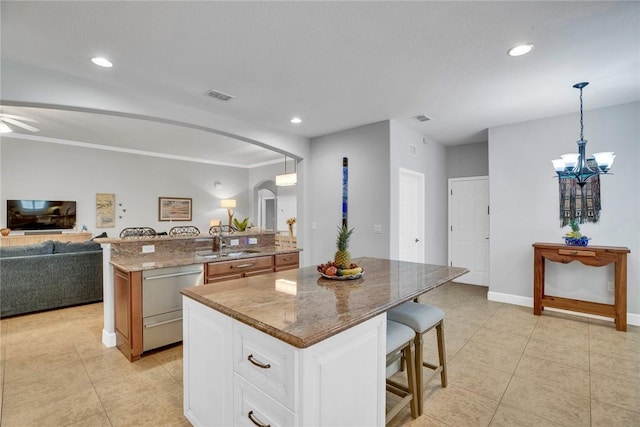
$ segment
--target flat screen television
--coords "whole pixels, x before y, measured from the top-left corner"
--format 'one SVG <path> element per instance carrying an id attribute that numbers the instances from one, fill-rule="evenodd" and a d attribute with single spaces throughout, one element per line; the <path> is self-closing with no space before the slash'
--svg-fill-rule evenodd
<path id="1" fill-rule="evenodd" d="M 7 227 L 13 230 L 57 230 L 72 229 L 76 222 L 76 201 L 29 200 L 7 200 Z"/>

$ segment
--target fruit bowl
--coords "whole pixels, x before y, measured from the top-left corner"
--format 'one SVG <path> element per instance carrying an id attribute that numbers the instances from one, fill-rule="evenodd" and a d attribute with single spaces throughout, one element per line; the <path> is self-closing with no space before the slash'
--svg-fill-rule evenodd
<path id="1" fill-rule="evenodd" d="M 591 238 L 585 237 L 587 236 L 583 236 L 578 238 L 570 237 L 564 237 L 565 241 L 565 244 L 569 246 L 587 246 L 590 239 Z"/>
<path id="2" fill-rule="evenodd" d="M 334 280 L 352 280 L 357 279 L 362 277 L 364 273 L 364 268 L 358 266 L 354 263 L 350 263 L 349 268 L 344 268 L 338 267 L 336 263 L 332 261 L 330 261 L 325 264 L 321 264 L 316 268 L 322 277 L 327 279 Z"/>

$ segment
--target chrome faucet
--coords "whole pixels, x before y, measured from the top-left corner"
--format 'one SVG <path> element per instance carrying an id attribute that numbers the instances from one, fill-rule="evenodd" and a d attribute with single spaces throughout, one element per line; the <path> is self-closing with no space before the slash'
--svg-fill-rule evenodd
<path id="1" fill-rule="evenodd" d="M 222 249 L 227 246 L 223 240 L 224 233 L 221 226 L 216 234 L 214 234 L 212 251 L 217 253 L 220 257 L 222 253 Z"/>

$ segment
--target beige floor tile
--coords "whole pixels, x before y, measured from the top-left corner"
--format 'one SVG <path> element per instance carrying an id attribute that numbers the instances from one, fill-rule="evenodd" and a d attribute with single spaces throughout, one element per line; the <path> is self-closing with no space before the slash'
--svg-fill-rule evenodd
<path id="1" fill-rule="evenodd" d="M 556 387 L 569 393 L 589 399 L 590 393 L 590 380 L 589 371 L 571 367 L 546 360 L 524 355 L 520 361 L 514 375 L 519 377 L 541 382 L 545 384 L 549 383 L 549 379 L 552 379 L 552 384 Z"/>
<path id="2" fill-rule="evenodd" d="M 88 418 L 103 411 L 102 406 L 88 378 L 79 374 L 70 373 L 66 379 L 46 382 L 35 379 L 25 382 L 17 382 L 6 386 L 2 414 L 2 426 L 47 425 L 67 425 Z"/>
<path id="3" fill-rule="evenodd" d="M 440 421 L 434 419 L 425 415 L 424 414 L 415 419 L 411 418 L 410 411 L 408 408 L 404 408 L 401 412 L 392 419 L 385 427 L 398 427 L 402 426 L 407 427 L 448 427 L 448 425 Z"/>
<path id="4" fill-rule="evenodd" d="M 453 360 L 458 357 L 473 361 L 486 367 L 511 374 L 514 372 L 522 353 L 520 352 L 514 352 L 492 342 L 474 341 L 471 340 L 462 347 Z"/>
<path id="5" fill-rule="evenodd" d="M 633 359 L 619 357 L 615 355 L 595 353 L 593 351 L 590 355 L 590 368 L 591 372 L 622 379 L 634 381 L 640 383 L 640 353 L 637 353 Z M 640 408 L 640 401 L 638 405 Z"/>
<path id="6" fill-rule="evenodd" d="M 585 318 L 574 316 L 565 315 L 561 313 L 544 313 L 540 318 L 532 335 L 532 339 L 547 341 L 559 341 L 565 343 L 574 343 L 576 346 L 581 345 L 588 349 L 589 335 L 589 325 Z"/>
<path id="7" fill-rule="evenodd" d="M 640 382 L 619 379 L 595 373 L 591 373 L 591 399 L 604 403 L 616 406 L 636 413 L 640 413 Z"/>
<path id="8" fill-rule="evenodd" d="M 33 355 L 29 354 L 22 354 L 8 358 L 6 361 L 7 370 L 4 377 L 4 384 L 9 385 L 16 383 L 23 383 L 33 381 L 41 381 L 45 382 L 56 381 L 64 381 L 69 376 L 82 375 L 86 377 L 86 373 L 80 359 L 74 349 L 70 348 L 68 352 L 37 354 Z"/>
<path id="9" fill-rule="evenodd" d="M 545 418 L 566 426 L 590 426 L 590 403 L 588 398 L 571 395 L 549 383 L 545 384 L 525 378 L 514 376 L 511 381 L 502 399 L 502 403 L 534 414 L 545 414 Z"/>
<path id="10" fill-rule="evenodd" d="M 533 357 L 546 360 L 568 366 L 584 370 L 589 370 L 589 351 L 580 344 L 576 347 L 576 343 L 565 343 L 557 341 L 551 341 L 531 339 L 527 345 L 524 354 Z"/>
<path id="11" fill-rule="evenodd" d="M 509 373 L 489 368 L 473 361 L 457 357 L 448 365 L 448 382 L 455 385 L 483 396 L 495 401 L 500 401 L 508 385 L 512 375 Z"/>
<path id="12" fill-rule="evenodd" d="M 105 410 L 113 426 L 155 426 L 172 425 L 181 422 L 185 419 L 183 413 L 182 387 L 175 382 L 171 385 L 161 387 L 163 388 L 147 389 L 138 389 L 125 392 L 117 399 L 117 404 L 110 406 L 105 405 Z"/>
<path id="13" fill-rule="evenodd" d="M 424 409 L 424 414 L 428 417 L 435 419 L 451 426 L 463 427 L 468 426 L 473 427 L 488 426 L 498 405 L 498 402 L 479 395 L 458 386 L 452 384 L 445 388 L 431 388 L 425 392 Z"/>
<path id="14" fill-rule="evenodd" d="M 474 295 L 467 299 L 456 307 L 456 310 L 466 310 L 475 313 L 483 313 L 489 315 L 489 316 L 495 313 L 502 305 L 502 303 L 488 300 L 485 292 L 481 293 L 483 294 Z"/>
<path id="15" fill-rule="evenodd" d="M 67 425 L 64 427 L 111 427 L 111 424 L 105 412 L 102 411 L 89 417 Z"/>
<path id="16" fill-rule="evenodd" d="M 183 348 L 181 344 L 177 346 L 171 347 L 151 355 L 175 380 L 182 384 L 183 380 Z"/>
<path id="17" fill-rule="evenodd" d="M 529 337 L 533 331 L 538 321 L 538 317 L 533 315 L 530 308 L 509 305 L 504 303 L 491 317 L 483 326 L 491 329 Z"/>
<path id="18" fill-rule="evenodd" d="M 608 427 L 612 426 L 621 427 L 635 427 L 640 426 L 640 413 L 628 411 L 616 406 L 593 400 L 591 402 L 591 417 L 592 427 Z"/>
<path id="19" fill-rule="evenodd" d="M 494 427 L 561 427 L 562 425 L 553 422 L 541 417 L 510 406 L 501 402 L 489 426 Z"/>
<path id="20" fill-rule="evenodd" d="M 459 314 L 459 311 L 454 311 L 454 313 L 450 315 L 446 315 L 444 323 L 445 325 L 445 335 L 448 333 L 469 339 L 476 334 L 476 333 L 482 326 L 490 316 L 486 314 L 486 319 L 479 321 L 475 321 L 476 318 L 468 313 Z"/>
<path id="21" fill-rule="evenodd" d="M 605 326 L 598 324 L 589 324 L 590 342 L 590 351 L 596 353 L 613 355 L 617 357 L 628 359 L 636 359 L 640 353 L 640 341 L 633 333 L 617 331 L 611 326 Z"/>
<path id="22" fill-rule="evenodd" d="M 477 333 L 471 338 L 470 342 L 492 343 L 500 346 L 506 350 L 516 353 L 522 353 L 530 339 L 526 336 L 505 331 L 492 329 L 489 327 L 483 327 L 477 331 Z"/>

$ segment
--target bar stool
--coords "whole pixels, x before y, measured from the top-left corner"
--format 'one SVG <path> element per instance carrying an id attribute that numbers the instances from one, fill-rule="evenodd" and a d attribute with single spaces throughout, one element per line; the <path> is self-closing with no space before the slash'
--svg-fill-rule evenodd
<path id="1" fill-rule="evenodd" d="M 409 327 L 415 332 L 415 370 L 417 381 L 418 409 L 419 416 L 423 414 L 423 392 L 424 385 L 423 370 L 423 366 L 433 370 L 427 380 L 427 384 L 435 375 L 440 374 L 442 387 L 447 387 L 446 358 L 444 336 L 444 312 L 437 307 L 412 301 L 408 301 L 388 311 L 387 316 L 388 320 L 400 323 Z M 439 365 L 435 365 L 428 363 L 423 360 L 423 335 L 435 327 L 436 328 L 439 360 Z M 407 359 L 407 365 L 411 364 Z"/>
<path id="2" fill-rule="evenodd" d="M 386 390 L 403 398 L 386 413 L 385 424 L 387 424 L 408 404 L 410 405 L 411 415 L 414 420 L 418 415 L 418 406 L 415 370 L 413 366 L 414 364 L 414 357 L 412 349 L 415 334 L 413 330 L 409 327 L 399 323 L 391 321 L 387 321 L 386 347 L 386 366 L 388 367 L 403 357 L 407 360 L 407 377 L 408 383 L 407 387 L 398 387 L 397 383 L 393 382 L 387 378 L 386 385 Z"/>

